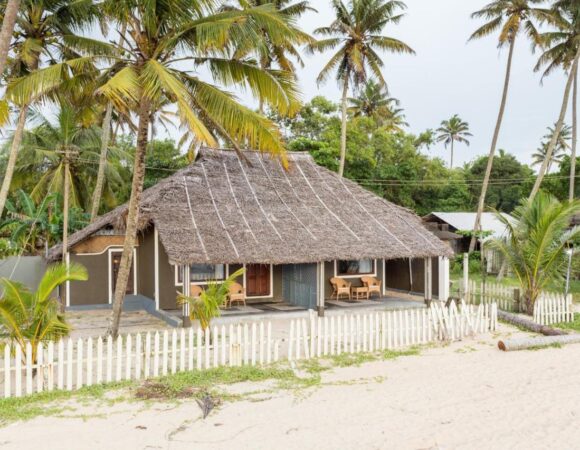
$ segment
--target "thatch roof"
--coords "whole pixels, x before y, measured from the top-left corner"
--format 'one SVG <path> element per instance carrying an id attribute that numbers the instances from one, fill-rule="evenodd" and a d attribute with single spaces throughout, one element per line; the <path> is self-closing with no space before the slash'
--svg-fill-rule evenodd
<path id="1" fill-rule="evenodd" d="M 157 227 L 161 241 L 172 264 L 211 263 L 303 263 L 342 259 L 385 258 L 451 256 L 452 252 L 445 244 L 422 226 L 420 218 L 408 210 L 390 203 L 348 180 L 339 178 L 336 174 L 317 165 L 308 153 L 288 153 L 289 168 L 286 172 L 278 161 L 255 152 L 246 152 L 250 164 L 241 161 L 234 151 L 203 149 L 195 163 L 167 178 L 144 192 L 140 208 L 140 230 L 153 224 Z M 71 247 L 106 227 L 122 228 L 127 208 L 123 205 L 99 218 L 93 224 L 69 237 Z M 62 247 L 56 247 L 49 253 L 49 259 L 58 259 Z"/>

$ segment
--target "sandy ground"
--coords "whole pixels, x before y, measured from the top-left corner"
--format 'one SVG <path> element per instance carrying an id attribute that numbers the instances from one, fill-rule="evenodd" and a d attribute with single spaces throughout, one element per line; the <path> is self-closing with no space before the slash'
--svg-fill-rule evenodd
<path id="1" fill-rule="evenodd" d="M 202 421 L 197 403 L 189 400 L 178 404 L 117 403 L 113 406 L 79 405 L 65 417 L 40 417 L 25 423 L 14 423 L 0 430 L 0 449 L 170 449 L 428 449 L 580 449 L 580 345 L 504 354 L 496 349 L 497 335 L 456 342 L 450 346 L 426 349 L 419 355 L 323 372 L 321 386 L 299 391 L 278 391 L 250 396 L 243 400 L 226 403 Z M 229 387 L 231 392 L 245 392 L 263 389 L 265 385 L 242 384 Z M 501 334 L 511 333 L 511 329 L 503 328 Z"/>

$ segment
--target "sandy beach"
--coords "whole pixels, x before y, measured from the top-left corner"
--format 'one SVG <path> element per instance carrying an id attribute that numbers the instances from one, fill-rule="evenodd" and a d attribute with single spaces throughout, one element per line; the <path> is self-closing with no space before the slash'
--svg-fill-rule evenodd
<path id="1" fill-rule="evenodd" d="M 242 400 L 226 402 L 204 420 L 195 401 L 188 400 L 178 403 L 121 402 L 113 405 L 95 404 L 73 404 L 62 416 L 39 417 L 27 422 L 14 423 L 0 429 L 0 448 L 5 449 L 108 449 L 266 449 L 517 449 L 580 448 L 580 345 L 504 354 L 496 349 L 497 334 L 458 342 L 448 346 L 425 349 L 417 356 L 405 356 L 395 360 L 366 363 L 358 367 L 336 368 L 322 373 L 321 383 L 311 388 L 298 390 L 270 390 L 271 383 L 245 383 L 226 387 L 230 393 L 246 394 Z M 513 330 L 503 327 L 499 335 L 519 334 Z"/>

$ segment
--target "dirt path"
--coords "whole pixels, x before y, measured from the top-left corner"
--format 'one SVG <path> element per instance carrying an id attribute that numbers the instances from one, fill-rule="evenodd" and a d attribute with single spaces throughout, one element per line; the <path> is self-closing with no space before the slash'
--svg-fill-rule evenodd
<path id="1" fill-rule="evenodd" d="M 580 447 L 580 345 L 506 354 L 495 349 L 496 338 L 478 338 L 444 347 L 425 350 L 420 355 L 323 372 L 321 385 L 296 392 L 280 391 L 255 394 L 239 401 L 226 403 L 202 421 L 197 403 L 191 401 L 168 405 L 133 403 L 119 403 L 111 406 L 77 405 L 67 418 L 55 417 L 39 418 L 0 429 L 0 449 L 123 449 L 268 449 L 506 449 L 568 449 Z M 266 389 L 266 385 L 245 385 L 230 386 L 229 391 L 238 393 Z"/>

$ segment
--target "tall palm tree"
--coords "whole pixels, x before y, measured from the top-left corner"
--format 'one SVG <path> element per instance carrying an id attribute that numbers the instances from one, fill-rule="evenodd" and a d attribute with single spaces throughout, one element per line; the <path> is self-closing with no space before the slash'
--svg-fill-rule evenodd
<path id="1" fill-rule="evenodd" d="M 43 60 L 53 62 L 57 55 L 68 57 L 76 54 L 77 49 L 91 45 L 91 40 L 77 37 L 75 33 L 79 31 L 93 19 L 95 10 L 91 0 L 24 0 L 16 19 L 16 24 L 12 46 L 15 57 L 10 68 L 9 77 L 20 77 L 37 69 Z M 2 214 L 9 191 L 26 122 L 29 103 L 16 102 L 16 106 L 20 108 L 12 141 L 8 160 L 0 191 L 0 217 Z"/>
<path id="2" fill-rule="evenodd" d="M 1 29 L 0 30 L 0 76 L 3 74 L 5 69 L 9 50 L 13 35 L 16 19 L 20 6 L 21 0 L 8 0 L 5 5 Z"/>
<path id="3" fill-rule="evenodd" d="M 402 131 L 402 127 L 408 126 L 402 108 L 398 108 L 401 102 L 397 99 L 389 96 L 388 86 L 379 84 L 373 79 L 369 79 L 362 88 L 357 97 L 347 99 L 350 105 L 347 111 L 355 117 L 362 117 L 360 116 L 372 117 L 376 122 L 378 126 L 383 127 L 389 131 Z"/>
<path id="4" fill-rule="evenodd" d="M 542 4 L 542 0 L 494 0 L 482 9 L 473 13 L 472 18 L 483 19 L 487 22 L 474 32 L 469 40 L 481 39 L 499 30 L 498 44 L 499 48 L 507 46 L 509 47 L 503 90 L 497 119 L 492 140 L 485 174 L 479 199 L 473 234 L 468 251 L 472 252 L 475 248 L 477 232 L 480 228 L 481 217 L 485 204 L 485 200 L 495 154 L 503 120 L 508 95 L 514 51 L 517 37 L 522 31 L 533 43 L 540 43 L 539 34 L 535 22 L 553 21 L 551 12 L 544 8 L 539 8 L 534 5 Z"/>
<path id="5" fill-rule="evenodd" d="M 487 246 L 500 252 L 520 284 L 528 313 L 532 314 L 535 303 L 541 291 L 545 289 L 549 283 L 560 280 L 564 281 L 568 259 L 565 248 L 580 236 L 580 227 L 570 228 L 570 222 L 573 216 L 580 213 L 580 202 L 576 200 L 571 202 L 560 202 L 553 196 L 541 192 L 532 199 L 525 199 L 510 215 L 514 218 L 508 220 L 504 215 L 497 213 L 496 218 L 504 224 L 507 231 L 505 239 L 493 239 Z"/>
<path id="6" fill-rule="evenodd" d="M 439 142 L 443 142 L 445 147 L 450 146 L 450 168 L 453 169 L 454 147 L 455 142 L 463 143 L 469 146 L 471 142 L 466 138 L 473 136 L 469 131 L 469 123 L 465 122 L 456 114 L 449 119 L 442 121 L 440 126 L 436 131 L 436 140 Z"/>
<path id="7" fill-rule="evenodd" d="M 169 102 L 175 106 L 182 126 L 188 128 L 198 141 L 215 147 L 220 139 L 230 143 L 243 159 L 242 146 L 276 154 L 286 164 L 282 139 L 274 123 L 239 103 L 234 96 L 216 84 L 203 80 L 198 71 L 191 70 L 205 67 L 216 83 L 248 89 L 254 96 L 282 114 L 287 113 L 297 101 L 298 92 L 292 75 L 284 71 L 263 69 L 251 58 L 231 59 L 231 51 L 236 48 L 249 48 L 259 31 L 265 30 L 274 42 L 285 42 L 293 32 L 286 20 L 270 4 L 237 11 L 216 12 L 213 0 L 104 0 L 101 6 L 103 13 L 115 27 L 126 23 L 126 37 L 121 44 L 103 43 L 92 56 L 73 59 L 36 72 L 10 86 L 8 95 L 16 99 L 28 99 L 60 89 L 70 81 L 68 70 L 99 62 L 110 63 L 110 77 L 96 92 L 112 102 L 116 110 L 136 114 L 136 144 L 130 199 L 128 205 L 124 246 L 119 269 L 109 332 L 113 337 L 117 336 L 136 237 L 145 168 L 144 164 L 149 135 L 149 128 L 156 106 Z"/>
<path id="8" fill-rule="evenodd" d="M 580 39 L 580 8 L 577 3 L 564 0 L 556 2 L 553 6 L 553 11 L 557 18 L 556 30 L 541 34 L 542 45 L 545 49 L 538 61 L 535 72 L 545 67 L 542 75 L 542 79 L 558 68 L 562 68 L 566 72 L 570 73 L 579 47 Z M 571 162 L 569 184 L 569 200 L 574 199 L 576 169 L 577 139 L 578 134 L 577 111 L 578 83 L 578 68 L 573 74 L 572 97 L 572 131 Z M 558 152 L 559 145 L 557 142 L 553 152 Z"/>
<path id="9" fill-rule="evenodd" d="M 338 49 L 330 59 L 317 78 L 319 84 L 324 83 L 335 71 L 337 80 L 342 90 L 341 113 L 342 114 L 339 176 L 343 176 L 346 154 L 348 93 L 351 86 L 356 89 L 366 82 L 369 70 L 381 86 L 385 86 L 386 82 L 381 72 L 384 62 L 376 51 L 386 51 L 394 53 L 414 54 L 413 50 L 405 43 L 394 38 L 382 35 L 383 30 L 389 25 L 398 23 L 404 15 L 398 11 L 405 8 L 404 2 L 393 0 L 349 0 L 347 4 L 340 0 L 332 0 L 332 5 L 336 17 L 330 26 L 315 29 L 315 34 L 326 37 L 308 46 L 311 52 L 322 52 Z"/>
<path id="10" fill-rule="evenodd" d="M 552 153 L 551 158 L 547 166 L 547 173 L 549 173 L 554 163 L 558 165 L 561 163 L 564 156 L 571 148 L 570 142 L 572 138 L 572 128 L 565 124 L 557 138 L 557 144 Z M 533 165 L 542 165 L 547 156 L 548 145 L 555 133 L 555 127 L 548 127 L 548 131 L 544 138 L 545 139 L 533 155 L 532 153 Z"/>

